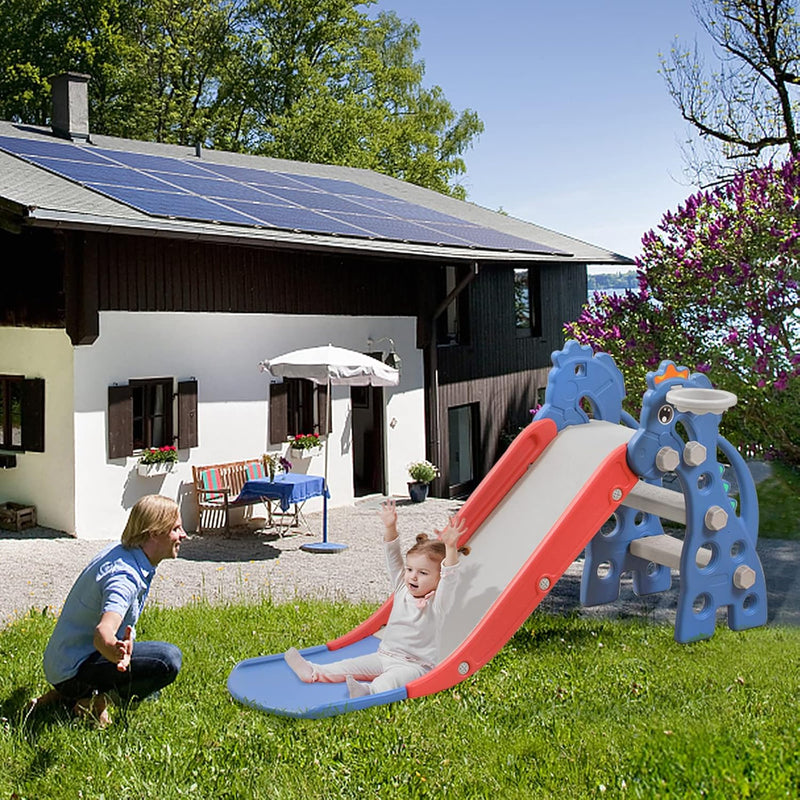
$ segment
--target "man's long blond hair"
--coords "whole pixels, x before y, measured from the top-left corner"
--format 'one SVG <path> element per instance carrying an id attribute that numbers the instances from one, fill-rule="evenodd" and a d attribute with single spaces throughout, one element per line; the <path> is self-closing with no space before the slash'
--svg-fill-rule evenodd
<path id="1" fill-rule="evenodd" d="M 146 495 L 136 502 L 131 511 L 121 538 L 122 545 L 127 548 L 141 547 L 151 536 L 157 536 L 165 534 L 172 530 L 178 518 L 179 510 L 177 503 L 170 498 L 159 495 Z"/>

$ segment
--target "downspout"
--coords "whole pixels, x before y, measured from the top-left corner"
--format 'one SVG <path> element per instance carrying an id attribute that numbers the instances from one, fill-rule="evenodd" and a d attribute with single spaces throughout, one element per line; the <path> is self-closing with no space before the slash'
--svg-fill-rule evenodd
<path id="1" fill-rule="evenodd" d="M 429 424 L 428 429 L 428 458 L 434 463 L 441 463 L 440 454 L 441 441 L 440 427 L 439 397 L 437 341 L 436 324 L 438 319 L 450 305 L 479 274 L 479 262 L 472 262 L 469 272 L 462 278 L 436 309 L 431 317 L 430 330 L 431 334 L 428 346 L 428 378 L 427 382 L 428 392 Z M 434 490 L 436 495 L 440 494 L 442 477 L 435 482 Z"/>

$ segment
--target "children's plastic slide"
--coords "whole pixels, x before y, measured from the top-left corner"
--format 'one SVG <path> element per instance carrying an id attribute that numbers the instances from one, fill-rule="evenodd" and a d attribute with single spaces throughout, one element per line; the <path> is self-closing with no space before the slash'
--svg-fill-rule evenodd
<path id="1" fill-rule="evenodd" d="M 234 698 L 246 705 L 282 716 L 318 718 L 442 691 L 469 677 L 494 657 L 546 595 L 638 481 L 626 462 L 626 446 L 634 431 L 626 426 L 598 420 L 560 430 L 550 418 L 532 422 L 516 439 L 457 514 L 466 521 L 470 555 L 462 559 L 460 589 L 442 643 L 443 660 L 429 673 L 399 689 L 350 700 L 345 684 L 302 683 L 286 665 L 282 654 L 253 658 L 240 662 L 229 675 L 228 688 Z M 312 661 L 329 662 L 377 650 L 381 630 L 391 610 L 391 597 L 370 618 L 342 638 L 300 652 Z"/>

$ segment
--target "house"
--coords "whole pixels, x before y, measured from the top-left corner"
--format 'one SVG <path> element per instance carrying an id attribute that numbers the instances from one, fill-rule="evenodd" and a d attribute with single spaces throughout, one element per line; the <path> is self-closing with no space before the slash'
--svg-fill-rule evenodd
<path id="1" fill-rule="evenodd" d="M 434 493 L 444 497 L 466 492 L 489 470 L 499 451 L 502 432 L 526 424 L 546 382 L 550 353 L 562 345 L 561 323 L 576 316 L 586 296 L 586 264 L 630 264 L 626 258 L 551 231 L 369 171 L 95 136 L 89 131 L 86 77 L 69 73 L 54 80 L 53 129 L 0 122 L 0 247 L 4 256 L 0 297 L 0 467 L 0 500 L 36 505 L 39 523 L 85 538 L 117 538 L 132 504 L 143 494 L 157 492 L 178 498 L 188 530 L 197 524 L 190 466 L 237 460 L 285 450 L 287 435 L 320 428 L 325 395 L 306 381 L 277 382 L 258 370 L 258 363 L 292 349 L 330 343 L 401 363 L 400 385 L 384 389 L 332 388 L 328 449 L 331 504 L 346 504 L 367 493 L 405 493 L 407 463 L 425 456 L 442 467 Z M 136 466 L 141 448 L 176 444 L 180 458 L 175 471 L 157 478 L 139 476 Z M 296 468 L 320 474 L 322 456 Z"/>

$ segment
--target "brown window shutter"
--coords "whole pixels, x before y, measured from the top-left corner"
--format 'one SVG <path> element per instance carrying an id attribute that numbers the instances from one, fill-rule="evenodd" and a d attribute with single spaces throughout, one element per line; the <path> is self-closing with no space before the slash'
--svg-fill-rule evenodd
<path id="1" fill-rule="evenodd" d="M 22 429 L 21 433 L 22 437 L 21 444 L 23 450 L 34 452 L 45 452 L 45 383 L 44 379 L 37 378 L 22 380 Z"/>
<path id="2" fill-rule="evenodd" d="M 275 383 L 270 385 L 269 410 L 269 437 L 270 443 L 276 444 L 285 442 L 288 437 L 288 385 L 285 383 Z"/>
<path id="3" fill-rule="evenodd" d="M 130 386 L 108 386 L 108 459 L 122 458 L 133 454 L 133 418 L 132 395 Z"/>
<path id="4" fill-rule="evenodd" d="M 321 436 L 330 433 L 331 427 L 330 412 L 328 406 L 328 398 L 329 388 L 327 384 L 315 385 L 316 393 L 318 418 L 319 422 L 319 432 Z"/>
<path id="5" fill-rule="evenodd" d="M 195 379 L 178 381 L 178 424 L 177 447 L 181 449 L 189 448 L 198 446 L 198 430 L 197 417 L 198 395 L 198 385 Z"/>

